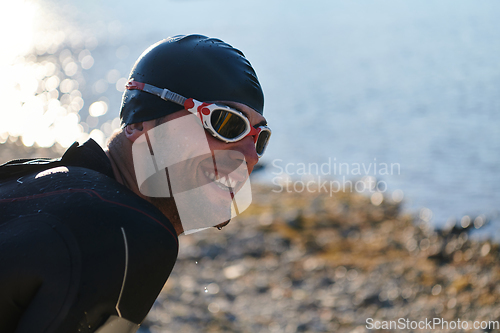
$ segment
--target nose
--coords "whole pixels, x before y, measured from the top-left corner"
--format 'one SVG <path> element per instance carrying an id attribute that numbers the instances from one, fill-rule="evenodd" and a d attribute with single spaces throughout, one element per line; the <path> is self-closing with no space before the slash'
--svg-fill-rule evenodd
<path id="1" fill-rule="evenodd" d="M 251 173 L 254 167 L 257 163 L 259 159 L 256 150 L 254 142 L 254 138 L 251 136 L 249 136 L 233 144 L 233 148 L 232 146 L 231 149 L 239 152 L 244 155 L 246 161 L 247 167 L 249 174 Z M 236 159 L 241 159 L 241 155 L 236 153 L 232 156 Z"/>

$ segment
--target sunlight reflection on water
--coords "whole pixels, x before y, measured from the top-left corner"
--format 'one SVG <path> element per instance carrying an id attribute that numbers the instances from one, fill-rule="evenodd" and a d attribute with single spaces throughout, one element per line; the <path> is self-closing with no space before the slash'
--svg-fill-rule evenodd
<path id="1" fill-rule="evenodd" d="M 7 80 L 1 83 L 3 107 L 0 111 L 0 144 L 8 140 L 15 141 L 19 138 L 25 146 L 51 147 L 56 143 L 62 148 L 66 148 L 76 141 L 83 142 L 90 137 L 97 141 L 100 145 L 104 145 L 105 141 L 120 124 L 118 117 L 104 122 L 99 117 L 105 115 L 108 109 L 108 99 L 101 95 L 107 92 L 108 85 L 122 93 L 125 80 L 116 69 L 109 71 L 106 80 L 99 80 L 91 85 L 89 90 L 88 72 L 94 65 L 93 51 L 99 44 L 97 37 L 90 31 L 81 31 L 43 8 L 39 2 L 31 1 L 14 2 L 14 6 L 4 13 L 5 17 L 1 24 L 8 30 L 16 32 L 12 34 L 3 34 L 0 41 L 3 51 L 0 60 L 0 66 Z M 82 110 L 87 100 L 98 99 L 89 106 L 87 115 Z M 51 21 L 58 22 L 56 26 L 46 24 Z M 121 54 L 129 52 L 122 48 Z"/>

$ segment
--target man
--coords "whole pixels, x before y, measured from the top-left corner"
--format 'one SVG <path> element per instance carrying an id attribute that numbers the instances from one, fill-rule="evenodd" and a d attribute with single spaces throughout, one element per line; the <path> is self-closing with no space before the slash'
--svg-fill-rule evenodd
<path id="1" fill-rule="evenodd" d="M 135 332 L 145 317 L 172 270 L 178 251 L 178 235 L 213 226 L 221 227 L 248 205 L 248 176 L 264 151 L 270 135 L 263 113 L 263 94 L 254 70 L 241 52 L 220 40 L 197 35 L 172 37 L 153 45 L 140 56 L 133 69 L 123 97 L 121 110 L 122 128 L 110 141 L 105 152 L 91 139 L 81 146 L 73 144 L 59 160 L 22 160 L 9 162 L 0 169 L 0 332 L 29 332 Z"/>

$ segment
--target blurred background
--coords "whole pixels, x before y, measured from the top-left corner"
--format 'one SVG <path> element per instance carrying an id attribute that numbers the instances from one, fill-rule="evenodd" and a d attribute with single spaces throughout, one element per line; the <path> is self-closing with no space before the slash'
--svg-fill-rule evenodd
<path id="1" fill-rule="evenodd" d="M 486 232 L 498 229 L 500 121 L 500 41 L 499 2 L 436 1 L 403 2 L 392 0 L 376 1 L 254 1 L 250 4 L 225 0 L 149 1 L 146 5 L 131 1 L 18 0 L 2 9 L 0 24 L 2 28 L 0 63 L 3 79 L 0 83 L 2 106 L 0 110 L 0 161 L 37 154 L 57 156 L 76 140 L 83 142 L 90 136 L 102 145 L 119 125 L 118 113 L 124 84 L 134 61 L 149 45 L 168 36 L 195 33 L 218 37 L 244 51 L 259 75 L 266 97 L 265 114 L 273 130 L 272 142 L 262 163 L 266 167 L 258 178 L 269 184 L 280 170 L 275 165 L 295 164 L 289 171 L 296 172 L 298 163 L 357 163 L 362 164 L 399 163 L 400 169 L 392 174 L 369 174 L 388 184 L 387 196 L 396 191 L 396 199 L 404 198 L 406 209 L 422 213 L 438 227 L 463 216 L 485 214 L 492 222 Z M 343 174 L 332 174 L 323 178 L 340 178 Z M 361 178 L 348 173 L 347 179 Z M 301 179 L 296 173 L 290 179 Z"/>
<path id="2" fill-rule="evenodd" d="M 17 0 L 5 5 L 0 14 L 0 73 L 0 163 L 23 157 L 58 157 L 75 141 L 96 140 L 101 146 L 120 124 L 117 117 L 127 76 L 138 56 L 151 44 L 172 35 L 197 33 L 217 37 L 242 50 L 255 68 L 265 92 L 265 115 L 273 131 L 272 140 L 254 180 L 279 190 L 278 179 L 295 182 L 321 179 L 384 180 L 388 189 L 381 195 L 349 196 L 295 197 L 295 193 L 276 194 L 261 188 L 247 217 L 220 233 L 198 234 L 182 237 L 179 261 L 141 332 L 189 331 L 274 332 L 365 331 L 364 320 L 370 316 L 391 320 L 398 316 L 459 318 L 500 318 L 498 279 L 496 244 L 471 242 L 463 229 L 474 229 L 472 236 L 499 241 L 500 163 L 500 2 L 493 0 L 476 1 L 375 1 L 239 1 L 219 0 L 135 1 Z M 334 164 L 372 166 L 359 174 L 333 172 Z M 400 165 L 393 173 L 374 172 L 374 165 Z M 333 167 L 326 176 L 313 167 L 326 163 Z M 449 223 L 459 227 L 445 232 L 432 231 Z M 313 166 L 311 175 L 300 174 L 300 165 Z M 414 218 L 398 215 L 401 207 Z M 278 174 L 289 163 L 289 175 Z"/>

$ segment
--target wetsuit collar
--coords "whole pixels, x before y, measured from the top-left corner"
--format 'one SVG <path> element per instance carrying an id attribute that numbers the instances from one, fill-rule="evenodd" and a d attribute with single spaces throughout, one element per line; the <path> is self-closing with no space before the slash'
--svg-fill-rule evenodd
<path id="1" fill-rule="evenodd" d="M 83 144 L 79 146 L 76 141 L 64 154 L 61 159 L 64 166 L 73 166 L 77 167 L 80 166 L 100 172 L 111 178 L 115 179 L 111 164 L 108 158 L 102 149 L 93 139 L 90 139 Z"/>

